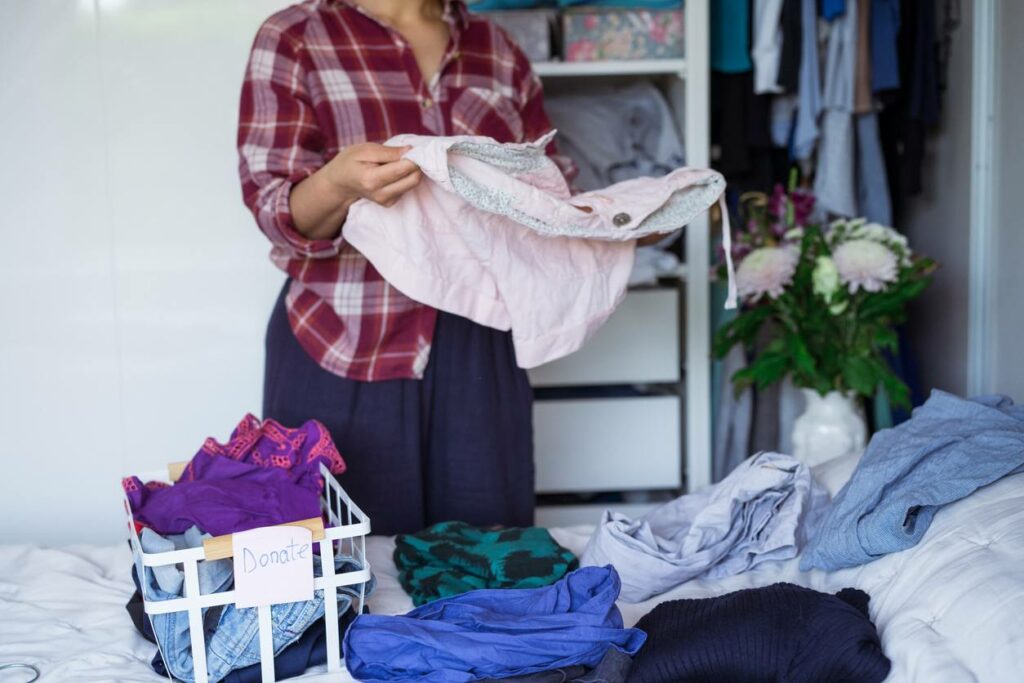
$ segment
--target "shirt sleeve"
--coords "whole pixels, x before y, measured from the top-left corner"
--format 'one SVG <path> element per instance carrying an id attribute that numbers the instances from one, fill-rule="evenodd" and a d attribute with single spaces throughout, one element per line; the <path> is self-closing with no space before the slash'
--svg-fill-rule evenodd
<path id="1" fill-rule="evenodd" d="M 535 140 L 552 130 L 553 126 L 544 109 L 542 83 L 534 71 L 528 59 L 518 48 L 514 48 L 516 56 L 516 70 L 520 87 L 521 108 L 520 110 L 523 123 L 524 136 L 526 140 Z M 556 164 L 571 186 L 578 173 L 575 163 L 567 156 L 559 152 L 556 141 L 552 140 L 546 148 L 546 153 Z"/>
<path id="2" fill-rule="evenodd" d="M 289 200 L 293 187 L 323 166 L 326 161 L 324 153 L 324 138 L 316 122 L 312 101 L 307 89 L 303 49 L 299 42 L 268 22 L 262 26 L 255 39 L 248 63 L 242 89 L 237 142 L 240 160 L 239 169 L 244 201 L 253 214 L 259 227 L 277 249 L 292 258 L 322 258 L 337 255 L 343 238 L 311 240 L 302 235 L 294 225 Z"/>

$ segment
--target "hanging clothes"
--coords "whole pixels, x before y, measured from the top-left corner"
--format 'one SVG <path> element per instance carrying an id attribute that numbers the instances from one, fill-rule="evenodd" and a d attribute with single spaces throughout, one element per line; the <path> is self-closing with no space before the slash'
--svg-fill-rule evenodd
<path id="1" fill-rule="evenodd" d="M 751 54 L 754 65 L 754 90 L 755 94 L 777 93 L 782 91 L 778 84 L 779 70 L 782 53 L 782 31 L 780 23 L 784 0 L 754 0 L 754 13 L 753 36 Z"/>
<path id="2" fill-rule="evenodd" d="M 782 32 L 782 43 L 777 84 L 783 93 L 796 93 L 798 89 L 802 50 L 803 49 L 802 0 L 784 0 L 780 20 Z"/>
<path id="3" fill-rule="evenodd" d="M 871 40 L 872 88 L 875 93 L 900 88 L 899 48 L 898 41 L 901 13 L 900 0 L 872 0 L 871 9 Z"/>
<path id="4" fill-rule="evenodd" d="M 712 70 L 724 73 L 743 73 L 751 70 L 753 66 L 750 56 L 750 0 L 718 0 L 710 4 L 710 58 Z"/>
<path id="5" fill-rule="evenodd" d="M 871 14 L 872 0 L 857 0 L 857 51 L 854 112 L 858 114 L 870 113 L 874 110 L 873 101 L 871 39 Z"/>
<path id="6" fill-rule="evenodd" d="M 865 0 L 851 0 L 847 5 L 845 14 L 835 20 L 830 34 L 824 75 L 823 110 L 817 167 L 815 173 L 814 190 L 819 207 L 827 212 L 846 217 L 865 216 L 868 220 L 888 225 L 892 222 L 891 205 L 876 115 L 873 110 L 860 115 L 856 114 L 858 85 L 858 58 L 861 53 L 861 35 L 868 31 L 870 25 L 861 22 L 859 9 Z M 870 94 L 870 77 L 865 82 Z"/>
<path id="7" fill-rule="evenodd" d="M 826 20 L 831 21 L 842 15 L 846 12 L 846 8 L 847 0 L 821 0 L 822 11 L 822 15 Z"/>
<path id="8" fill-rule="evenodd" d="M 806 161 L 814 155 L 819 134 L 818 123 L 822 107 L 818 37 L 818 25 L 816 0 L 801 0 L 801 56 L 798 95 L 798 102 L 792 142 L 793 155 L 796 159 Z"/>

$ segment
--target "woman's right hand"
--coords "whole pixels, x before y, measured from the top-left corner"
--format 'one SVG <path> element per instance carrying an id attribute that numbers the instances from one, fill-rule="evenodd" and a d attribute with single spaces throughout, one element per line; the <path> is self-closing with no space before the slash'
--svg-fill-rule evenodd
<path id="1" fill-rule="evenodd" d="M 350 146 L 342 150 L 325 165 L 324 170 L 332 184 L 336 187 L 346 207 L 361 197 L 386 207 L 393 206 L 403 194 L 417 185 L 423 177 L 417 165 L 401 157 L 410 147 L 392 147 L 374 143 L 363 143 Z"/>
<path id="2" fill-rule="evenodd" d="M 293 222 L 298 232 L 310 239 L 332 239 L 338 235 L 346 218 L 350 206 L 359 199 L 364 198 L 386 207 L 393 206 L 403 194 L 417 185 L 422 178 L 422 173 L 413 162 L 400 158 L 409 147 L 393 147 L 372 143 L 362 143 L 345 148 L 312 175 L 295 186 L 290 193 L 289 202 Z"/>

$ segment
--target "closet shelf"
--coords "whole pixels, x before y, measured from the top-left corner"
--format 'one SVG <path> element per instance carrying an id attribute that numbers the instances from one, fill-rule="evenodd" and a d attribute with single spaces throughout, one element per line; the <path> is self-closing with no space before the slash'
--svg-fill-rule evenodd
<path id="1" fill-rule="evenodd" d="M 686 71 L 686 59 L 678 59 L 652 59 L 563 62 L 558 61 L 542 62 L 534 62 L 533 67 L 535 72 L 542 77 L 614 76 L 619 75 L 650 75 L 669 74 L 684 78 Z"/>

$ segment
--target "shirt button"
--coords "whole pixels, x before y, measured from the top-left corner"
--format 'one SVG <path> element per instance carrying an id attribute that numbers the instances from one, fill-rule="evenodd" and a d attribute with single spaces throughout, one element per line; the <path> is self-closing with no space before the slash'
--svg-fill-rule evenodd
<path id="1" fill-rule="evenodd" d="M 433 105 L 433 101 L 428 97 L 424 97 L 420 99 L 420 101 L 422 108 L 427 109 Z"/>
<path id="2" fill-rule="evenodd" d="M 631 216 L 627 213 L 618 213 L 613 217 L 613 221 L 614 225 L 618 227 L 622 227 L 628 224 L 631 220 Z"/>

